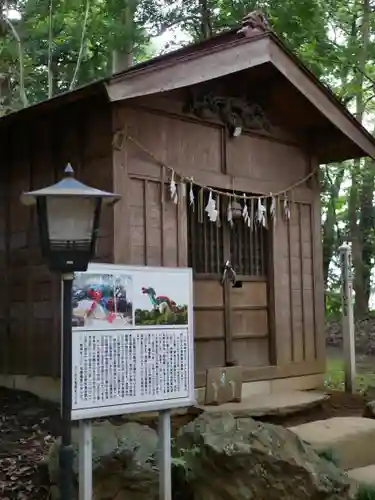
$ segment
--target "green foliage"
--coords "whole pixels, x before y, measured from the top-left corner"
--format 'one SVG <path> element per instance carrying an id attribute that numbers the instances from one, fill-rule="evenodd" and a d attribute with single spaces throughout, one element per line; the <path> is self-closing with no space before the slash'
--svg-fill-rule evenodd
<path id="1" fill-rule="evenodd" d="M 11 21 L 21 38 L 24 57 L 25 83 L 29 102 L 33 103 L 48 98 L 48 83 L 49 70 L 52 76 L 53 95 L 69 90 L 76 69 L 80 52 L 82 57 L 78 68 L 76 85 L 80 86 L 108 75 L 112 72 L 113 55 L 115 51 L 129 51 L 134 61 L 141 60 L 152 55 L 149 32 L 145 29 L 145 25 L 157 23 L 158 20 L 153 19 L 155 2 L 136 0 L 113 0 L 106 2 L 98 0 L 27 0 L 16 2 L 16 8 L 21 18 Z M 21 106 L 18 95 L 19 75 L 17 68 L 18 55 L 16 42 L 9 31 L 0 43 L 0 73 L 9 72 L 14 79 L 11 91 L 12 109 Z M 51 1 L 52 1 L 52 19 L 51 48 L 49 43 L 50 33 L 50 21 L 49 16 Z M 85 25 L 85 12 L 87 8 L 88 13 Z M 49 65 L 49 51 L 51 56 Z"/>
<path id="2" fill-rule="evenodd" d="M 355 498 L 357 500 L 375 500 L 375 486 L 361 484 L 358 489 Z"/>
<path id="3" fill-rule="evenodd" d="M 180 470 L 185 479 L 192 474 L 193 466 L 193 462 L 198 455 L 199 457 L 201 450 L 198 446 L 194 445 L 193 447 L 188 449 L 184 449 L 177 447 L 176 440 L 172 439 L 171 443 L 172 463 L 172 467 Z"/>
<path id="4" fill-rule="evenodd" d="M 327 363 L 324 386 L 329 390 L 344 390 L 345 380 L 344 363 L 342 359 L 339 358 L 327 359 Z M 356 368 L 357 372 L 355 383 L 355 390 L 359 393 L 365 393 L 368 388 L 375 386 L 375 375 L 373 369 L 365 362 L 358 360 Z"/>
<path id="5" fill-rule="evenodd" d="M 187 306 L 182 306 L 173 311 L 167 309 L 163 312 L 160 312 L 158 308 L 151 311 L 147 310 L 140 309 L 136 309 L 135 314 L 135 325 L 184 325 L 188 323 L 188 313 Z"/>
<path id="6" fill-rule="evenodd" d="M 171 445 L 172 455 L 172 478 L 173 500 L 194 500 L 194 493 L 188 481 L 192 478 L 193 472 L 192 461 L 200 454 L 201 450 L 196 446 L 194 446 L 190 449 L 182 449 L 177 447 L 175 439 L 172 439 Z"/>
<path id="7" fill-rule="evenodd" d="M 317 451 L 319 457 L 329 462 L 333 463 L 336 467 L 340 467 L 340 461 L 335 450 L 331 449 L 326 449 Z"/>

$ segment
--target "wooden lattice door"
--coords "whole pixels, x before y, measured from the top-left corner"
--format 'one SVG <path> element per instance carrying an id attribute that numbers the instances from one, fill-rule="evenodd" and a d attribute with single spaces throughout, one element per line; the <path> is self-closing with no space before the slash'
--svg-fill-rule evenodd
<path id="1" fill-rule="evenodd" d="M 244 223 L 242 218 L 234 219 L 232 227 L 226 220 L 226 205 L 222 203 L 220 209 L 220 220 L 219 224 L 210 222 L 206 214 L 201 210 L 193 211 L 188 207 L 188 224 L 189 264 L 194 270 L 194 298 L 196 351 L 195 355 L 198 386 L 208 367 L 237 364 L 250 368 L 270 364 L 269 330 L 268 326 L 267 239 L 267 229 L 256 224 L 250 229 Z M 234 288 L 229 280 L 223 280 L 224 265 L 229 260 L 236 273 L 237 284 Z"/>

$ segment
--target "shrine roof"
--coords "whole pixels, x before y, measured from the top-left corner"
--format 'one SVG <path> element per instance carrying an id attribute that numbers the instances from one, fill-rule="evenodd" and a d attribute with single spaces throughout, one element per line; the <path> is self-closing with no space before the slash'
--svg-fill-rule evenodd
<path id="1" fill-rule="evenodd" d="M 204 41 L 190 45 L 135 65 L 126 70 L 111 76 L 5 116 L 0 119 L 0 128 L 19 119 L 28 117 L 32 119 L 33 113 L 53 110 L 72 102 L 102 93 L 111 102 L 127 100 L 143 96 L 169 92 L 181 88 L 185 88 L 234 74 L 247 74 L 247 78 L 263 72 L 269 74 L 269 80 L 276 82 L 284 88 L 287 104 L 276 103 L 284 117 L 302 129 L 316 147 L 317 155 L 321 162 L 336 161 L 364 156 L 369 156 L 375 159 L 375 141 L 371 134 L 364 128 L 339 100 L 285 45 L 267 26 L 258 25 L 250 15 L 245 18 L 243 24 Z M 325 143 L 321 136 L 326 136 Z"/>

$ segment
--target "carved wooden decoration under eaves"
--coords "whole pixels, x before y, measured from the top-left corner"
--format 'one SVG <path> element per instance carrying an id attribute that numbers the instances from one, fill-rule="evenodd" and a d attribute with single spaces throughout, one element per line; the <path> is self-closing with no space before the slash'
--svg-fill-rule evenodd
<path id="1" fill-rule="evenodd" d="M 202 119 L 218 118 L 230 131 L 237 127 L 241 127 L 242 129 L 270 131 L 271 127 L 270 123 L 260 105 L 249 102 L 245 99 L 227 96 L 220 96 L 216 95 L 212 92 L 204 93 L 192 93 L 188 101 L 183 109 L 184 113 L 190 113 Z"/>

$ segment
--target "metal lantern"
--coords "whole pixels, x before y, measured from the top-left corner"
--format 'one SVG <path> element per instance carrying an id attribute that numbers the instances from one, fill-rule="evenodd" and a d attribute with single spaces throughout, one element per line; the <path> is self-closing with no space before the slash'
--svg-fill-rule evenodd
<path id="1" fill-rule="evenodd" d="M 98 232 L 101 209 L 103 206 L 115 203 L 120 197 L 116 194 L 99 190 L 88 186 L 74 179 L 74 171 L 69 163 L 65 170 L 65 176 L 62 180 L 51 186 L 22 194 L 21 201 L 26 205 L 36 205 L 37 211 L 42 253 L 47 260 L 51 270 L 63 273 L 78 271 L 86 271 L 89 262 L 94 255 Z"/>

